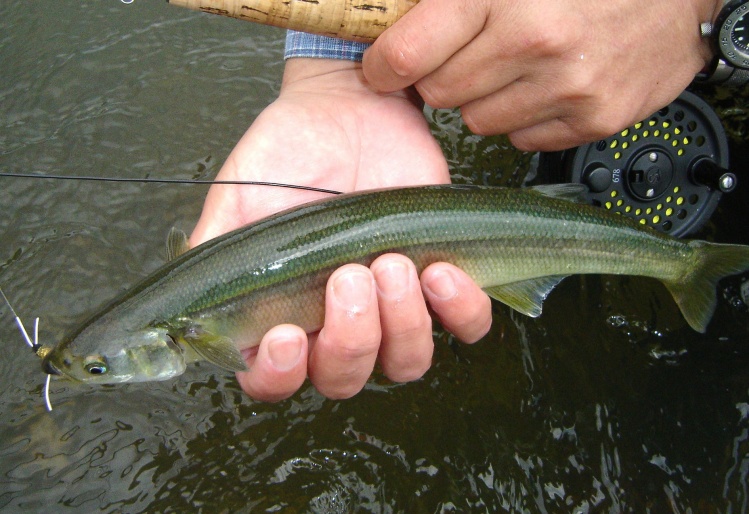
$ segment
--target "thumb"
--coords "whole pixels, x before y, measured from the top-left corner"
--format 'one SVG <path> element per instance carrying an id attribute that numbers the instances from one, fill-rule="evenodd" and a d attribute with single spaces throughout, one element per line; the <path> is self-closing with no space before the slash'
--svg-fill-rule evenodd
<path id="1" fill-rule="evenodd" d="M 487 17 L 488 9 L 483 1 L 422 0 L 386 31 L 385 31 L 365 53 L 363 59 L 363 70 L 365 77 L 374 88 L 383 92 L 391 92 L 408 87 L 435 70 L 474 38 L 483 29 Z"/>

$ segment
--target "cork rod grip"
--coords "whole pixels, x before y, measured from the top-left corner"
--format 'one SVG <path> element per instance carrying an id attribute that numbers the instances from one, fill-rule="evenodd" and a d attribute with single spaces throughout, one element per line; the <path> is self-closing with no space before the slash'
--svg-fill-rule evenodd
<path id="1" fill-rule="evenodd" d="M 361 42 L 372 42 L 387 28 L 418 2 L 418 0 L 166 0 L 170 4 L 196 10 L 274 26 Z"/>

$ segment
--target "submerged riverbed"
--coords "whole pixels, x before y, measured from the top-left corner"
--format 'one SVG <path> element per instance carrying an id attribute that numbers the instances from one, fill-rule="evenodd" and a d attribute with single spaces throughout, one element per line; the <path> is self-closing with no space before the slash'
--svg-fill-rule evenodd
<path id="1" fill-rule="evenodd" d="M 611 512 L 749 512 L 749 313 L 736 299 L 738 280 L 725 282 L 714 322 L 704 336 L 690 330 L 662 285 L 647 279 L 590 276 L 568 278 L 547 299 L 542 318 L 529 319 L 495 303 L 493 331 L 480 343 L 466 347 L 439 330 L 433 367 L 420 382 L 396 386 L 376 374 L 362 393 L 348 401 L 327 401 L 307 384 L 291 399 L 275 404 L 257 403 L 242 395 L 232 375 L 206 364 L 192 366 L 184 376 L 162 383 L 92 387 L 52 381 L 53 412 L 44 410 L 40 361 L 24 345 L 5 306 L 0 306 L 0 510 L 4 512 Z M 28 2 L 13 0 L 0 4 L 0 171 L 127 177 L 210 178 L 254 118 L 277 95 L 282 67 L 283 31 L 175 8 L 161 2 L 59 1 L 31 10 Z M 0 284 L 27 325 L 40 315 L 42 342 L 55 342 L 96 309 L 163 263 L 165 237 L 172 225 L 189 231 L 199 216 L 206 186 L 54 182 L 0 178 Z M 462 129 L 454 111 L 427 112 L 459 182 L 519 185 L 532 157 L 511 149 L 503 138 L 479 138 Z M 741 182 L 699 236 L 719 241 L 749 244 L 749 177 L 744 166 L 733 166 Z M 746 96 L 705 92 L 731 132 L 733 163 L 747 163 Z"/>

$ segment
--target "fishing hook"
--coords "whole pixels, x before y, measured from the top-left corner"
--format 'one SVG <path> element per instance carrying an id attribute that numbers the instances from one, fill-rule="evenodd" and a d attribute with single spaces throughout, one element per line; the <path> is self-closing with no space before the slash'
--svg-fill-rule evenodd
<path id="1" fill-rule="evenodd" d="M 34 337 L 32 341 L 22 321 L 13 308 L 11 304 L 0 287 L 0 294 L 14 317 L 15 322 L 23 338 L 35 354 L 40 355 L 40 351 L 43 347 L 38 343 L 39 325 L 39 317 L 35 317 L 34 328 Z M 48 412 L 53 410 L 52 408 L 49 396 L 49 392 L 51 376 L 48 373 L 43 393 Z"/>

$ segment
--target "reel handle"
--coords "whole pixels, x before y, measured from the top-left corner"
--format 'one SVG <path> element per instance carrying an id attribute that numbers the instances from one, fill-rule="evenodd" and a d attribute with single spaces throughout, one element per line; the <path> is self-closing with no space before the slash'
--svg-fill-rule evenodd
<path id="1" fill-rule="evenodd" d="M 279 27 L 360 42 L 371 43 L 385 30 L 416 4 L 419 0 L 250 0 L 166 0 L 170 4 L 196 10 Z"/>
<path id="2" fill-rule="evenodd" d="M 691 170 L 691 178 L 694 183 L 703 185 L 713 190 L 718 190 L 724 193 L 732 192 L 737 186 L 737 179 L 736 175 L 727 169 L 720 166 L 712 160 L 707 158 L 702 158 L 695 163 Z"/>

